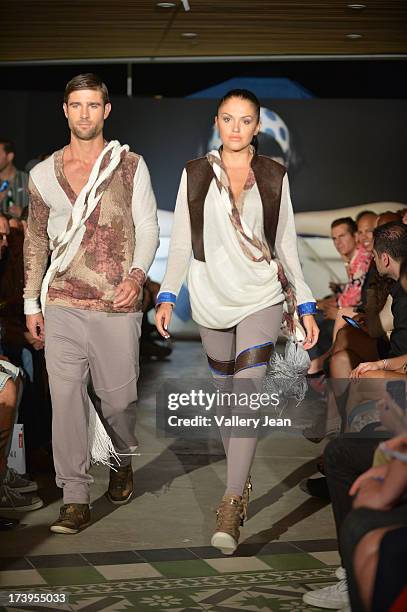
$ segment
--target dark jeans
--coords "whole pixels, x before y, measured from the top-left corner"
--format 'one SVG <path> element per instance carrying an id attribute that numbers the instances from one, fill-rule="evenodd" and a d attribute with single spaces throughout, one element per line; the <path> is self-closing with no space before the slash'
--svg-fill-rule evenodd
<path id="1" fill-rule="evenodd" d="M 352 499 L 349 495 L 349 490 L 355 479 L 372 466 L 374 452 L 380 440 L 376 438 L 364 438 L 359 436 L 357 437 L 340 437 L 330 441 L 326 447 L 324 453 L 324 468 L 331 499 L 337 534 L 339 551 L 342 557 L 342 550 L 341 541 L 339 536 L 342 525 L 346 517 L 352 509 Z"/>
<path id="2" fill-rule="evenodd" d="M 381 542 L 379 553 L 379 560 L 376 574 L 373 600 L 372 605 L 372 612 L 379 612 L 390 609 L 407 585 L 407 527 L 400 527 L 385 534 Z"/>
<path id="3" fill-rule="evenodd" d="M 346 570 L 347 580 L 352 612 L 365 612 L 365 608 L 360 599 L 354 574 L 353 559 L 356 547 L 364 535 L 373 530 L 389 526 L 398 526 L 407 525 L 407 505 L 405 503 L 387 511 L 373 510 L 366 508 L 359 508 L 351 512 L 345 519 L 340 532 L 341 547 L 343 564 Z M 381 587 L 385 588 L 386 584 Z"/>

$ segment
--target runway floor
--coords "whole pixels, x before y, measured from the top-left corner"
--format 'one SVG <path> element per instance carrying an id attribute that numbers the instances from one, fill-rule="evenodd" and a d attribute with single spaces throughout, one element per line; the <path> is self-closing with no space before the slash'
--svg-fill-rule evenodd
<path id="1" fill-rule="evenodd" d="M 339 562 L 332 512 L 329 503 L 306 496 L 298 486 L 302 480 L 316 474 L 316 459 L 324 446 L 313 444 L 300 435 L 276 433 L 260 441 L 252 471 L 254 489 L 249 508 L 249 518 L 241 532 L 241 544 L 233 557 L 226 557 L 209 546 L 215 520 L 215 509 L 224 492 L 225 464 L 222 447 L 218 440 L 200 441 L 171 439 L 156 436 L 156 393 L 168 378 L 207 378 L 207 365 L 199 342 L 177 341 L 169 361 L 147 362 L 142 365 L 137 428 L 140 455 L 133 459 L 135 495 L 131 503 L 121 507 L 113 507 L 104 496 L 107 484 L 107 469 L 98 465 L 91 470 L 95 480 L 92 489 L 92 525 L 74 537 L 52 534 L 47 527 L 57 516 L 61 500 L 51 475 L 39 475 L 40 493 L 46 503 L 45 508 L 22 515 L 20 529 L 1 533 L 0 586 L 4 591 L 70 593 L 69 604 L 34 607 L 0 607 L 0 610 L 50 610 L 117 611 L 121 610 L 182 612 L 204 610 L 222 611 L 235 610 L 290 611 L 313 610 L 300 602 L 303 591 L 336 581 L 333 573 Z"/>

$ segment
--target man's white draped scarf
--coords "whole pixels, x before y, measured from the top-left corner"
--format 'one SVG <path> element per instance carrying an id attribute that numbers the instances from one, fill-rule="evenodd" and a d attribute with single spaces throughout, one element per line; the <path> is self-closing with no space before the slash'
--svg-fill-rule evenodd
<path id="1" fill-rule="evenodd" d="M 128 145 L 121 146 L 118 141 L 111 141 L 101 152 L 92 169 L 88 181 L 81 191 L 72 207 L 71 216 L 64 231 L 51 244 L 52 249 L 51 263 L 43 280 L 41 291 L 41 306 L 44 314 L 48 288 L 57 273 L 66 270 L 78 251 L 86 230 L 85 222 L 95 209 L 103 195 L 104 191 L 98 189 L 116 169 L 121 160 L 121 153 L 130 151 Z M 112 459 L 119 463 L 119 457 L 89 397 L 89 447 L 91 451 L 91 463 L 102 463 L 114 467 L 111 462 Z M 101 162 L 109 151 L 110 153 L 110 160 L 106 167 L 101 171 Z"/>

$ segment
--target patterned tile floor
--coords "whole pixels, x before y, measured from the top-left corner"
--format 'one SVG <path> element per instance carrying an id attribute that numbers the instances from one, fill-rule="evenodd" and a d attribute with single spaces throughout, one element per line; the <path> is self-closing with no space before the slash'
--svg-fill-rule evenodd
<path id="1" fill-rule="evenodd" d="M 87 612 L 133 610 L 139 612 L 238 611 L 308 611 L 313 609 L 302 604 L 302 592 L 336 581 L 333 573 L 339 563 L 332 512 L 327 502 L 308 497 L 299 487 L 302 480 L 316 474 L 316 459 L 322 452 L 323 444 L 312 444 L 299 433 L 276 434 L 259 441 L 252 473 L 254 489 L 249 509 L 249 519 L 244 527 L 236 556 L 226 557 L 207 545 L 213 532 L 215 508 L 224 491 L 226 472 L 223 449 L 219 440 L 198 441 L 158 437 L 155 426 L 156 392 L 167 379 L 179 376 L 198 378 L 207 376 L 207 362 L 198 342 L 176 342 L 171 360 L 143 365 L 137 414 L 137 431 L 140 442 L 140 455 L 133 459 L 135 495 L 131 504 L 114 508 L 106 499 L 107 470 L 100 466 L 92 467 L 92 525 L 78 536 L 68 537 L 51 534 L 48 527 L 56 518 L 61 500 L 51 475 L 46 473 L 39 479 L 40 493 L 46 504 L 41 510 L 22 515 L 20 529 L 0 534 L 0 595 L 12 590 L 24 593 L 70 593 L 70 603 L 64 607 L 55 605 L 8 607 L 0 597 L 0 611 L 66 610 Z"/>
<path id="2" fill-rule="evenodd" d="M 173 612 L 212 611 L 223 612 L 236 610 L 289 612 L 317 610 L 302 603 L 302 594 L 309 589 L 319 588 L 335 581 L 334 572 L 339 563 L 335 539 L 269 543 L 259 550 L 259 546 L 247 545 L 238 550 L 239 556 L 225 557 L 210 547 L 204 547 L 56 555 L 41 555 L 22 558 L 1 558 L 0 563 L 0 598 L 9 592 L 28 593 L 69 593 L 69 604 L 45 604 L 40 606 L 0 607 L 0 611 L 61 610 L 96 612 L 116 612 L 133 609 L 137 612 Z"/>

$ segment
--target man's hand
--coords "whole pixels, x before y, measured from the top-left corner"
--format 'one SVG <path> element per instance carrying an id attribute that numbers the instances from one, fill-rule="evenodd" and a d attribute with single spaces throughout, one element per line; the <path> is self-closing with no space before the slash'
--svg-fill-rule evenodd
<path id="1" fill-rule="evenodd" d="M 44 321 L 43 316 L 41 312 L 34 314 L 30 315 L 26 315 L 26 325 L 28 330 L 33 338 L 37 341 L 45 342 Z"/>
<path id="2" fill-rule="evenodd" d="M 317 324 L 313 315 L 304 315 L 301 320 L 302 325 L 306 332 L 306 337 L 303 343 L 303 348 L 308 351 L 311 348 L 317 343 L 319 335 L 319 329 Z"/>
<path id="3" fill-rule="evenodd" d="M 32 334 L 28 331 L 24 332 L 24 336 L 27 342 L 36 350 L 40 350 L 44 348 L 44 342 L 32 336 Z"/>
<path id="4" fill-rule="evenodd" d="M 115 293 L 115 297 L 113 303 L 114 308 L 123 308 L 132 306 L 136 301 L 141 289 L 138 283 L 132 278 L 127 278 L 119 284 L 116 288 Z"/>
<path id="5" fill-rule="evenodd" d="M 367 480 L 374 479 L 382 479 L 386 477 L 389 468 L 389 464 L 383 464 L 385 465 L 376 466 L 369 469 L 358 477 L 354 482 L 351 487 L 349 491 L 349 495 L 352 496 L 356 495 L 360 489 Z"/>
<path id="6" fill-rule="evenodd" d="M 388 510 L 392 507 L 384 501 L 382 493 L 383 482 L 372 478 L 367 480 L 361 485 L 358 493 L 353 503 L 353 508 L 360 508 L 362 507 L 379 510 Z"/>

